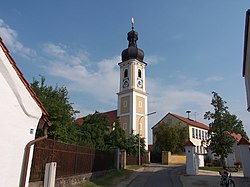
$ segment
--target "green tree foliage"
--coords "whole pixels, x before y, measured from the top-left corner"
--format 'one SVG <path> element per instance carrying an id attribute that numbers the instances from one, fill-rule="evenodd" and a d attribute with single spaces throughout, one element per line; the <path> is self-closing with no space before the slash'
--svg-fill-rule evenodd
<path id="1" fill-rule="evenodd" d="M 213 120 L 209 125 L 210 128 L 209 133 L 209 138 L 207 141 L 208 148 L 214 153 L 220 155 L 220 160 L 222 165 L 224 166 L 225 164 L 225 159 L 228 155 L 228 154 L 233 152 L 232 148 L 235 141 L 235 139 L 229 134 L 232 133 L 238 133 L 246 137 L 246 132 L 244 131 L 242 121 L 238 119 L 236 115 L 233 115 L 229 113 L 228 108 L 226 105 L 226 101 L 223 100 L 216 92 L 212 92 L 213 95 L 211 104 L 214 108 L 214 112 L 207 111 L 204 115 L 204 119 Z"/>
<path id="2" fill-rule="evenodd" d="M 95 113 L 84 118 L 84 123 L 82 126 L 78 127 L 79 129 L 79 133 L 78 137 L 80 137 L 79 142 L 79 144 L 96 148 L 97 149 L 103 150 L 107 150 L 115 148 L 123 149 L 127 151 L 125 152 L 130 155 L 138 155 L 138 148 L 139 150 L 138 142 L 139 138 L 138 140 L 139 135 L 131 135 L 128 137 L 126 137 L 125 132 L 121 127 L 119 121 L 116 121 L 114 126 L 109 125 L 107 116 L 103 115 L 102 113 L 96 112 Z M 140 138 L 140 148 L 141 154 L 142 156 L 145 152 L 145 142 L 144 138 Z"/>
<path id="3" fill-rule="evenodd" d="M 78 126 L 74 123 L 75 115 L 78 111 L 74 110 L 71 103 L 69 101 L 68 91 L 67 91 L 66 87 L 57 87 L 47 86 L 45 83 L 45 78 L 41 76 L 41 81 L 34 79 L 32 84 L 30 85 L 48 112 L 49 116 L 48 117 L 52 125 L 48 130 L 49 138 L 59 140 L 67 143 L 83 145 L 101 150 L 106 150 L 111 149 L 115 147 L 126 150 L 128 154 L 134 155 L 138 155 L 138 135 L 134 136 L 126 137 L 124 130 L 120 126 L 119 121 L 116 122 L 114 127 L 108 124 L 108 118 L 104 114 L 97 112 L 89 115 L 84 118 L 84 125 Z M 143 155 L 145 151 L 145 142 L 143 138 L 141 138 L 141 154 Z"/>
<path id="4" fill-rule="evenodd" d="M 84 123 L 82 126 L 78 127 L 78 136 L 79 144 L 95 148 L 101 150 L 106 150 L 107 148 L 105 140 L 106 137 L 109 133 L 107 126 L 108 128 L 108 120 L 107 116 L 106 116 L 101 113 L 97 112 L 94 113 L 94 114 L 86 116 L 84 119 Z"/>
<path id="5" fill-rule="evenodd" d="M 125 132 L 121 127 L 119 122 L 118 119 L 115 123 L 114 127 L 112 128 L 110 133 L 106 136 L 106 144 L 108 148 L 112 148 L 116 147 L 120 149 L 125 149 L 126 151 L 128 144 L 127 146 L 128 142 L 128 141 L 126 137 Z"/>
<path id="6" fill-rule="evenodd" d="M 188 136 L 188 131 L 187 127 L 185 127 L 181 126 L 178 122 L 176 125 L 169 125 L 165 123 L 161 123 L 159 126 L 159 128 L 156 133 L 156 145 L 158 149 L 159 152 L 164 151 L 169 151 L 173 153 L 179 153 L 183 152 L 183 146 L 187 140 Z"/>
<path id="7" fill-rule="evenodd" d="M 47 86 L 45 83 L 45 79 L 42 75 L 40 81 L 33 79 L 33 83 L 31 83 L 31 86 L 34 91 L 41 102 L 46 109 L 49 115 L 48 117 L 52 125 L 48 130 L 49 139 L 50 138 L 54 138 L 61 141 L 69 143 L 74 143 L 76 140 L 76 129 L 73 123 L 75 115 L 78 111 L 74 110 L 71 103 L 69 101 L 68 91 L 67 91 L 66 87 L 61 87 L 55 86 L 57 87 Z"/>
<path id="8" fill-rule="evenodd" d="M 130 155 L 134 155 L 138 156 L 139 154 L 139 134 L 135 135 L 130 135 L 127 139 L 128 144 L 127 142 L 127 144 L 126 153 Z M 140 138 L 140 154 L 143 155 L 144 155 L 146 151 L 145 150 L 145 139 L 141 137 Z"/>

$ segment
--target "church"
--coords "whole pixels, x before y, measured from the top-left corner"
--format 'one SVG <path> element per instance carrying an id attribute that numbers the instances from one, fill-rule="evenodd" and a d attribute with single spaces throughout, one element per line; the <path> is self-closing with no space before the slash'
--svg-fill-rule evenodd
<path id="1" fill-rule="evenodd" d="M 113 124 L 117 118 L 118 119 L 127 136 L 134 134 L 138 134 L 145 139 L 146 149 L 148 146 L 148 98 L 147 100 L 148 95 L 146 91 L 146 69 L 147 63 L 143 62 L 144 56 L 144 52 L 137 47 L 138 33 L 134 29 L 134 20 L 132 17 L 132 29 L 127 33 L 128 47 L 122 51 L 121 57 L 122 61 L 118 63 L 120 70 L 120 76 L 118 98 L 117 110 L 108 111 L 103 113 L 109 118 L 109 125 Z M 76 124 L 83 124 L 83 117 L 76 120 Z"/>

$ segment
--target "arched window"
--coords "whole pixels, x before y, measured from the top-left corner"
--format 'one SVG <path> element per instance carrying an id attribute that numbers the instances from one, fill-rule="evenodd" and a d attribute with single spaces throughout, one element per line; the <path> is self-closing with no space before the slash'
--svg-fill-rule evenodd
<path id="1" fill-rule="evenodd" d="M 139 68 L 138 73 L 138 77 L 141 78 L 141 70 Z"/>
<path id="2" fill-rule="evenodd" d="M 124 72 L 124 78 L 128 77 L 128 69 L 125 69 Z"/>

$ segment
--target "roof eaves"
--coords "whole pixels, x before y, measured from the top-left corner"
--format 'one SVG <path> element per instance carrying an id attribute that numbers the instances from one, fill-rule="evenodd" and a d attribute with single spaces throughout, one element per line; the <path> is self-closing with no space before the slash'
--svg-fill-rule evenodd
<path id="1" fill-rule="evenodd" d="M 245 28 L 244 41 L 244 45 L 243 60 L 243 66 L 242 75 L 244 78 L 246 69 L 246 64 L 247 58 L 246 58 L 248 46 L 248 39 L 249 35 L 248 37 L 249 29 L 249 22 L 250 12 L 250 8 L 248 11 L 247 9 L 245 23 Z"/>
<path id="2" fill-rule="evenodd" d="M 155 128 L 167 115 L 171 114 L 172 113 L 167 113 L 164 117 L 155 124 L 151 129 Z"/>
<path id="3" fill-rule="evenodd" d="M 44 107 L 41 102 L 37 97 L 35 93 L 28 82 L 27 81 L 24 77 L 21 71 L 17 66 L 15 61 L 10 54 L 8 49 L 2 40 L 1 36 L 0 39 L 0 45 L 2 48 L 6 56 L 11 64 L 13 68 L 16 72 L 18 76 L 26 88 L 27 90 L 35 101 L 40 108 L 42 112 L 42 118 L 47 122 L 49 121 L 47 115 L 48 117 L 48 113 Z"/>

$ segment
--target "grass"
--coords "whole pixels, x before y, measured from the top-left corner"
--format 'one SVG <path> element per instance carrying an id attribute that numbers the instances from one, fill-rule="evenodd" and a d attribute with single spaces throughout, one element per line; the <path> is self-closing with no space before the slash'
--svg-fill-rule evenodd
<path id="1" fill-rule="evenodd" d="M 133 172 L 133 171 L 138 169 L 144 166 L 132 165 L 132 166 L 128 166 L 127 169 L 122 169 L 118 171 L 114 171 L 104 176 L 92 181 L 87 181 L 82 184 L 77 185 L 74 187 L 105 187 L 112 186 L 117 183 L 121 180 L 123 180 L 129 177 Z"/>
<path id="2" fill-rule="evenodd" d="M 199 167 L 200 170 L 215 171 L 220 171 L 224 169 L 222 167 L 210 166 L 205 166 L 203 167 Z"/>

